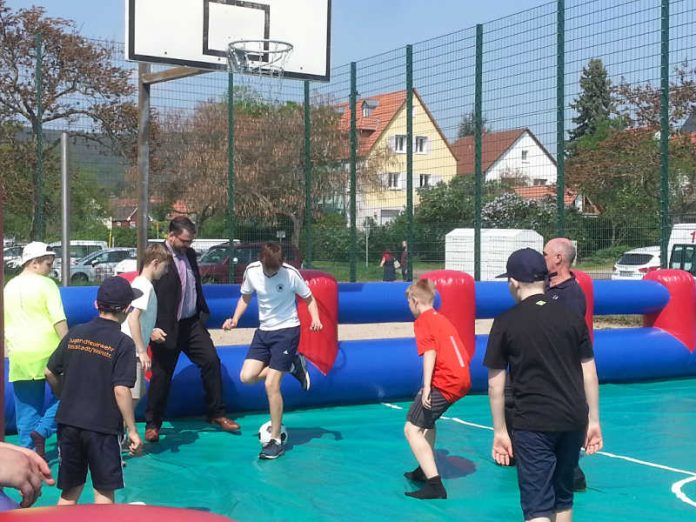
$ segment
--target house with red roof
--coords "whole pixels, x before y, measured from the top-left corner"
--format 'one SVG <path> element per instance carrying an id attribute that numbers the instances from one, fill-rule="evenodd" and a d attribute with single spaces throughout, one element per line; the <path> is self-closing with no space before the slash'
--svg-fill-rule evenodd
<path id="1" fill-rule="evenodd" d="M 482 170 L 485 181 L 496 181 L 507 179 L 518 181 L 520 185 L 551 185 L 556 183 L 557 174 L 556 161 L 534 134 L 527 128 L 521 128 L 496 132 L 487 132 L 482 135 Z M 456 140 L 453 146 L 457 159 L 457 175 L 474 175 L 475 169 L 475 147 L 474 136 L 467 136 Z"/>
<path id="2" fill-rule="evenodd" d="M 379 186 L 358 187 L 356 222 L 361 226 L 371 220 L 381 225 L 389 222 L 405 210 L 407 195 L 407 175 L 406 171 L 407 145 L 406 90 L 393 92 L 373 95 L 357 100 L 356 120 L 358 136 L 358 154 L 360 161 L 367 161 L 378 156 L 384 158 L 387 151 L 389 159 L 381 172 Z M 449 181 L 457 174 L 457 161 L 454 151 L 418 92 L 414 89 L 413 104 L 413 203 L 418 204 L 418 189 Z M 339 125 L 343 132 L 350 128 L 350 108 L 343 103 L 340 107 L 342 113 Z"/>

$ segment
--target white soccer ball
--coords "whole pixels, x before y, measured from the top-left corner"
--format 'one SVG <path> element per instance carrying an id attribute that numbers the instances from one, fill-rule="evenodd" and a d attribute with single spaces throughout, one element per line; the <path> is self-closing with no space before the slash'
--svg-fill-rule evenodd
<path id="1" fill-rule="evenodd" d="M 259 441 L 262 445 L 267 444 L 271 439 L 271 421 L 268 421 L 261 426 L 258 433 Z M 281 444 L 285 444 L 288 436 L 285 426 L 281 424 Z"/>

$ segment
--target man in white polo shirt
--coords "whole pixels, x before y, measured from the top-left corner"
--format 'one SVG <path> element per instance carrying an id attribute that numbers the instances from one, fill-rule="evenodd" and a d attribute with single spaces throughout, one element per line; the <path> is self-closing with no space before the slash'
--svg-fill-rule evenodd
<path id="1" fill-rule="evenodd" d="M 263 448 L 259 456 L 262 459 L 275 459 L 284 453 L 280 435 L 282 422 L 283 402 L 280 387 L 284 374 L 289 372 L 299 380 L 304 390 L 309 390 L 310 382 L 304 357 L 297 353 L 300 336 L 300 323 L 297 313 L 295 296 L 299 295 L 307 304 L 311 319 L 310 329 L 315 332 L 322 329 L 317 305 L 310 290 L 297 269 L 283 262 L 283 252 L 279 243 L 270 242 L 263 245 L 260 252 L 260 260 L 249 264 L 245 270 L 240 297 L 233 316 L 223 324 L 223 329 L 228 330 L 235 328 L 251 300 L 253 293 L 257 294 L 260 327 L 255 333 L 240 374 L 240 380 L 245 384 L 253 384 L 264 379 L 271 419 L 271 439 Z"/>

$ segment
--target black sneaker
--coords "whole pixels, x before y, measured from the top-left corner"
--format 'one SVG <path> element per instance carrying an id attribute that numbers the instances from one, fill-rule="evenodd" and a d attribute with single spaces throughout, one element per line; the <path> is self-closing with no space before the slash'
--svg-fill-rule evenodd
<path id="1" fill-rule="evenodd" d="M 305 357 L 299 353 L 295 355 L 293 360 L 293 364 L 290 371 L 290 374 L 297 379 L 300 383 L 304 391 L 308 391 L 311 385 L 310 378 Z"/>
<path id="2" fill-rule="evenodd" d="M 586 491 L 587 487 L 586 477 L 584 473 L 579 466 L 574 469 L 574 475 L 573 492 L 581 492 Z"/>
<path id="3" fill-rule="evenodd" d="M 259 455 L 260 459 L 268 460 L 272 460 L 277 458 L 284 454 L 285 451 L 281 443 L 277 442 L 275 439 L 271 439 L 270 441 L 263 446 L 262 450 Z"/>

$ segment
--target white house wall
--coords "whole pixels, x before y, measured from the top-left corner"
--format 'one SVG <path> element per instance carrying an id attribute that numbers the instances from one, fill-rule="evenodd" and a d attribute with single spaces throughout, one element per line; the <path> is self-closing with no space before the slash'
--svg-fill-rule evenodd
<path id="1" fill-rule="evenodd" d="M 489 169 L 486 174 L 486 180 L 498 180 L 515 172 L 526 177 L 528 185 L 541 184 L 548 185 L 555 184 L 557 179 L 557 170 L 555 164 L 548 155 L 531 136 L 528 132 L 524 132 L 518 139 Z M 525 149 L 527 153 L 526 160 L 522 159 Z M 537 180 L 543 180 L 543 183 Z"/>

